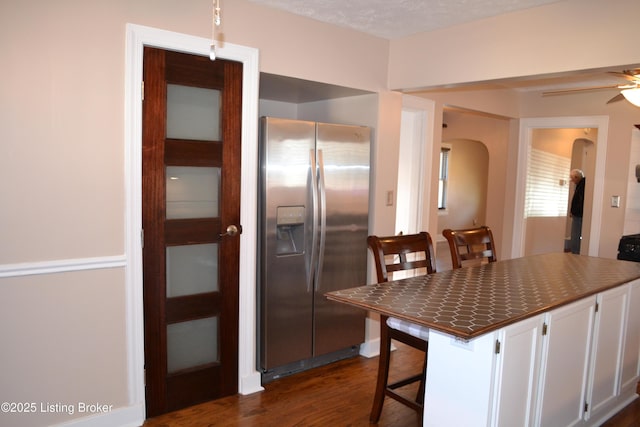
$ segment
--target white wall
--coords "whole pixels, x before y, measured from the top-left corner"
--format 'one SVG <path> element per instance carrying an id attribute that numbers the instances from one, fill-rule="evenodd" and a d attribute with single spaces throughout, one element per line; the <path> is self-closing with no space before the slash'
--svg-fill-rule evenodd
<path id="1" fill-rule="evenodd" d="M 513 77 L 519 77 L 640 63 L 640 51 L 636 48 L 637 32 L 637 17 L 640 13 L 640 3 L 635 0 L 567 0 L 472 22 L 391 41 L 389 87 L 393 89 L 413 89 L 468 82 L 481 82 Z"/>
<path id="2" fill-rule="evenodd" d="M 389 41 L 344 28 L 332 26 L 304 17 L 298 16 L 273 8 L 259 6 L 246 0 L 221 1 L 222 13 L 222 23 L 220 31 L 226 41 L 260 49 L 260 70 L 264 72 L 371 91 L 387 90 L 388 60 Z M 210 13 L 202 13 L 202 23 L 210 24 Z M 209 9 L 211 2 L 204 2 Z"/>
<path id="3" fill-rule="evenodd" d="M 526 218 L 525 223 L 526 230 L 525 233 L 524 256 L 553 252 L 564 252 L 564 244 L 566 217 L 561 217 L 532 217 Z"/>

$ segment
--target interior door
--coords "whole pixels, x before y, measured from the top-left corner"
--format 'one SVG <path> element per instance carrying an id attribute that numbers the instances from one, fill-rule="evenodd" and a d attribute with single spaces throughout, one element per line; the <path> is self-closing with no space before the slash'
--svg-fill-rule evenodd
<path id="1" fill-rule="evenodd" d="M 146 398 L 147 416 L 153 416 L 204 401 L 236 393 L 238 380 L 238 293 L 240 213 L 240 148 L 241 136 L 242 64 L 234 62 L 145 47 L 144 56 L 144 83 L 142 176 L 144 246 L 143 256 Z"/>

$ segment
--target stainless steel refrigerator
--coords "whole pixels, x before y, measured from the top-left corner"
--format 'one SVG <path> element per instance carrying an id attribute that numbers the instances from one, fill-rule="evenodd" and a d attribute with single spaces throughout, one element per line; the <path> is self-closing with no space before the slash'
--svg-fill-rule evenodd
<path id="1" fill-rule="evenodd" d="M 266 117 L 261 117 L 261 164 L 259 236 L 259 315 L 260 367 L 264 382 L 295 372 L 357 354 L 359 344 L 364 341 L 364 311 L 327 300 L 323 295 L 330 291 L 366 284 L 370 146 L 370 128 L 361 126 L 350 126 Z"/>

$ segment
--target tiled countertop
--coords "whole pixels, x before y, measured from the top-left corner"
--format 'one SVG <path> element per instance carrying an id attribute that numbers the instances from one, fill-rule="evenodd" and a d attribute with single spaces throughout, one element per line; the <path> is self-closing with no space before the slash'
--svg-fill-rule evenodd
<path id="1" fill-rule="evenodd" d="M 538 314 L 628 282 L 640 277 L 640 263 L 560 253 L 552 253 L 496 262 L 480 266 L 464 268 L 373 285 L 364 286 L 327 293 L 327 298 L 386 315 L 400 318 L 465 339 L 470 339 Z"/>

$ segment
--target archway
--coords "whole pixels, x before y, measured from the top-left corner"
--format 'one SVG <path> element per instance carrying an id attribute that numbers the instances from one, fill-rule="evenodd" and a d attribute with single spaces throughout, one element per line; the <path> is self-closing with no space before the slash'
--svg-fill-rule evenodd
<path id="1" fill-rule="evenodd" d="M 489 152 L 485 144 L 480 141 L 468 139 L 452 139 L 443 142 L 441 146 L 441 168 L 439 188 L 438 229 L 436 242 L 437 264 L 439 270 L 449 269 L 451 263 L 447 244 L 441 236 L 444 229 L 465 229 L 487 224 L 487 205 L 489 162 Z M 446 173 L 441 172 L 446 169 Z"/>
<path id="2" fill-rule="evenodd" d="M 455 139 L 443 141 L 442 147 L 448 151 L 448 172 L 446 188 L 446 198 L 445 207 L 439 208 L 438 225 L 438 233 L 441 234 L 442 230 L 446 228 L 459 229 L 472 227 L 486 224 L 486 206 L 489 162 L 489 155 L 487 147 L 480 141 L 468 139 Z"/>

